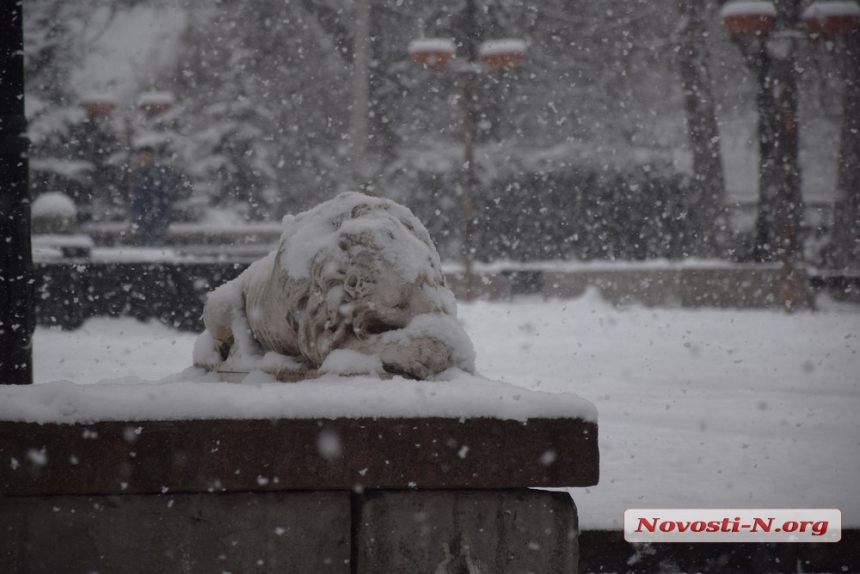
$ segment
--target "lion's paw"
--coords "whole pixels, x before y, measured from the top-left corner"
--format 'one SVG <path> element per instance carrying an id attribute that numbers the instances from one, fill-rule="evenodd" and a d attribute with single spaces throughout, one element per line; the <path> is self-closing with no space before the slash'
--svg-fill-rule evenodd
<path id="1" fill-rule="evenodd" d="M 428 337 L 411 338 L 407 343 L 389 346 L 380 355 L 385 370 L 391 373 L 417 379 L 426 379 L 450 367 L 451 349 L 444 342 Z"/>

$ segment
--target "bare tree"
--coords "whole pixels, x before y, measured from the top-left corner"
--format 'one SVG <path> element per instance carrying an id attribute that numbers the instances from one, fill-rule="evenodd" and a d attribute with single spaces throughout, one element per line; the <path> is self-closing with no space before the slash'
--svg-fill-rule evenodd
<path id="1" fill-rule="evenodd" d="M 844 51 L 841 55 L 845 63 L 842 68 L 845 75 L 843 91 L 843 110 L 837 173 L 837 197 L 834 208 L 833 249 L 833 263 L 836 268 L 843 269 L 860 266 L 860 30 L 855 30 L 844 38 Z"/>
<path id="2" fill-rule="evenodd" d="M 678 9 L 680 16 L 678 34 L 678 67 L 682 83 L 684 107 L 687 123 L 687 129 L 692 155 L 695 187 L 699 195 L 697 203 L 699 208 L 697 215 L 699 235 L 695 242 L 703 255 L 712 256 L 718 254 L 719 248 L 717 238 L 720 227 L 725 227 L 725 183 L 720 151 L 720 139 L 705 42 L 706 22 L 710 15 L 708 0 L 679 0 Z"/>

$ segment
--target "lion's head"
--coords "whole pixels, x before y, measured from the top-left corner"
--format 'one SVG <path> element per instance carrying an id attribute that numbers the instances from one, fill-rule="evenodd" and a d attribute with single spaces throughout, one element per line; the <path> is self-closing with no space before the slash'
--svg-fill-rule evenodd
<path id="1" fill-rule="evenodd" d="M 447 289 L 438 254 L 425 228 L 409 210 L 391 201 L 348 192 L 297 218 L 295 232 L 288 227 L 281 242 L 301 242 L 309 231 L 315 231 L 319 246 L 308 263 L 310 268 L 306 308 L 307 321 L 298 321 L 301 353 L 315 365 L 320 365 L 330 351 L 342 347 L 349 338 L 365 339 L 386 332 L 406 327 L 414 316 L 430 313 L 457 314 L 453 294 Z M 304 268 L 306 253 L 301 248 L 291 251 L 288 246 L 280 255 L 281 263 L 289 269 L 299 261 Z M 318 234 L 321 230 L 328 231 L 325 242 Z M 291 278 L 303 274 L 290 272 Z M 296 315 L 303 313 L 298 305 Z"/>

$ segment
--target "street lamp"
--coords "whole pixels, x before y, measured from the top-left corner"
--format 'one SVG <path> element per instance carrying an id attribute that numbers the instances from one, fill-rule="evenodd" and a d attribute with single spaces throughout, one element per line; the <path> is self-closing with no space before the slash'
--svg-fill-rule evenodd
<path id="1" fill-rule="evenodd" d="M 152 119 L 165 113 L 171 109 L 175 102 L 175 98 L 171 92 L 147 92 L 139 96 L 137 104 L 138 109 L 144 113 L 148 119 Z"/>
<path id="2" fill-rule="evenodd" d="M 93 118 L 108 117 L 112 114 L 117 104 L 116 98 L 111 95 L 103 94 L 89 94 L 81 99 L 79 103 L 82 108 Z"/>
<path id="3" fill-rule="evenodd" d="M 411 41 L 408 48 L 408 53 L 414 64 L 426 69 L 439 70 L 444 69 L 448 64 L 455 54 L 456 49 L 453 40 L 442 38 L 423 38 Z"/>
<path id="4" fill-rule="evenodd" d="M 463 91 L 462 96 L 463 120 L 463 161 L 461 171 L 461 204 L 463 215 L 462 245 L 464 269 L 464 299 L 469 300 L 473 297 L 474 282 L 472 248 L 473 203 L 471 193 L 471 186 L 473 178 L 473 150 L 475 106 L 475 79 L 478 73 L 493 69 L 500 70 L 508 69 L 520 64 L 525 59 L 526 43 L 518 39 L 507 39 L 482 42 L 477 51 L 478 61 L 452 62 L 455 55 L 455 45 L 452 40 L 441 38 L 422 38 L 410 42 L 408 50 L 411 61 L 423 69 L 438 70 L 450 68 L 460 79 Z"/>
<path id="5" fill-rule="evenodd" d="M 848 34 L 856 28 L 860 19 L 860 5 L 853 1 L 822 1 L 811 4 L 803 13 L 802 18 L 807 27 L 814 33 L 829 36 Z"/>
<path id="6" fill-rule="evenodd" d="M 813 305 L 804 273 L 797 266 L 802 253 L 799 234 L 803 211 L 800 173 L 798 163 L 797 89 L 795 55 L 797 44 L 805 39 L 807 30 L 816 33 L 841 33 L 856 26 L 856 2 L 815 2 L 799 17 L 798 2 L 792 0 L 791 7 L 796 12 L 783 15 L 771 1 L 734 0 L 725 4 L 720 13 L 724 26 L 738 44 L 758 74 L 759 84 L 758 102 L 760 159 L 759 182 L 759 211 L 757 219 L 756 260 L 767 261 L 775 255 L 782 265 L 782 276 L 780 302 L 786 310 Z M 802 19 L 806 27 L 799 26 L 798 19 Z"/>
<path id="7" fill-rule="evenodd" d="M 175 98 L 171 92 L 146 92 L 139 96 L 136 103 L 137 110 L 150 120 L 158 117 L 169 111 L 175 105 Z M 117 98 L 108 94 L 89 94 L 81 98 L 79 104 L 87 113 L 91 119 L 99 121 L 110 118 L 116 109 L 118 102 Z M 129 114 L 125 116 L 126 142 L 127 147 L 130 151 L 133 146 L 133 137 L 132 116 Z"/>

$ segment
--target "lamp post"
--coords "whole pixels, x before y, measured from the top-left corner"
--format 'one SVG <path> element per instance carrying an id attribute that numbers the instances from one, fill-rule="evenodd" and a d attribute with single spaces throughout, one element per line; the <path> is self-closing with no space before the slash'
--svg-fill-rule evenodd
<path id="1" fill-rule="evenodd" d="M 0 384 L 31 384 L 33 379 L 32 340 L 34 325 L 33 266 L 31 249 L 30 206 L 28 179 L 28 156 L 29 141 L 26 136 L 27 123 L 24 111 L 24 72 L 22 2 L 4 2 L 0 8 L 0 238 L 0 344 Z"/>
<path id="2" fill-rule="evenodd" d="M 744 53 L 759 79 L 758 103 L 760 168 L 759 173 L 759 210 L 756 223 L 755 257 L 759 261 L 780 261 L 782 268 L 780 303 L 788 311 L 798 308 L 811 307 L 813 303 L 805 275 L 798 265 L 803 257 L 799 233 L 803 214 L 803 204 L 798 156 L 797 87 L 795 55 L 798 44 L 805 40 L 809 32 L 820 34 L 823 30 L 838 33 L 857 24 L 850 16 L 853 10 L 834 10 L 836 4 L 857 6 L 855 2 L 816 2 L 801 15 L 798 0 L 783 0 L 778 7 L 769 1 L 734 1 L 725 4 L 721 11 L 723 24 Z"/>
<path id="3" fill-rule="evenodd" d="M 423 69 L 438 70 L 450 69 L 458 77 L 462 90 L 461 104 L 463 111 L 463 160 L 460 172 L 461 206 L 463 216 L 462 245 L 464 272 L 464 299 L 471 300 L 474 294 L 474 282 L 472 246 L 473 205 L 471 191 L 473 179 L 473 148 L 475 128 L 476 84 L 477 75 L 487 70 L 504 70 L 518 65 L 524 60 L 526 46 L 524 41 L 517 39 L 508 39 L 485 41 L 476 50 L 473 42 L 467 43 L 465 61 L 455 61 L 455 45 L 452 40 L 440 38 L 423 38 L 412 41 L 409 45 L 408 52 L 412 62 Z M 474 8 L 474 2 L 467 2 L 467 8 Z M 466 20 L 473 21 L 473 15 Z"/>

